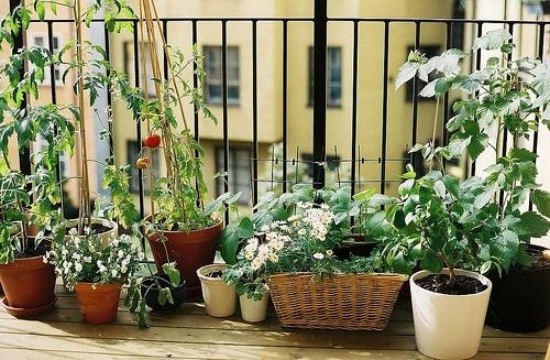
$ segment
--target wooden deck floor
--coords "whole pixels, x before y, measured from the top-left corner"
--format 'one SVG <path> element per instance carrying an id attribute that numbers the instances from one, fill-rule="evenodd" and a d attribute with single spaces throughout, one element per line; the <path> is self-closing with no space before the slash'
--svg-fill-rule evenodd
<path id="1" fill-rule="evenodd" d="M 149 316 L 151 328 L 141 331 L 135 324 L 135 318 L 124 309 L 120 309 L 116 323 L 108 325 L 94 326 L 82 323 L 75 299 L 71 294 L 64 294 L 60 287 L 56 310 L 38 320 L 18 320 L 0 309 L 0 359 L 18 360 L 23 359 L 148 359 L 152 358 L 189 359 L 408 359 L 429 359 L 416 351 L 410 305 L 407 300 L 400 300 L 388 328 L 383 332 L 283 329 L 273 315 L 266 322 L 256 325 L 243 322 L 238 316 L 224 319 L 218 319 L 207 316 L 200 303 L 185 303 L 178 312 L 169 316 Z M 480 353 L 473 359 L 509 360 L 544 359 L 550 341 L 550 329 L 530 334 L 517 334 L 500 331 L 487 327 L 484 332 Z"/>

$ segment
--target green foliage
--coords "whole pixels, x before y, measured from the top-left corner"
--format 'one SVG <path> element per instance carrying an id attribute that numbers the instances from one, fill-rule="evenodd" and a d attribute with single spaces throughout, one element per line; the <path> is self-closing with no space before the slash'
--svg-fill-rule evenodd
<path id="1" fill-rule="evenodd" d="M 434 147 L 432 143 L 415 145 L 410 152 L 420 151 L 426 161 L 438 160 L 438 163 L 467 155 L 474 161 L 485 151 L 494 151 L 495 162 L 485 170 L 486 175 L 483 179 L 472 177 L 461 183 L 456 179 L 434 172 L 414 181 L 414 174 L 408 174 L 399 189 L 399 203 L 386 209 L 384 219 L 393 225 L 394 230 L 375 231 L 387 243 L 383 253 L 388 263 L 398 271 L 409 270 L 415 265 L 434 271 L 446 266 L 451 268 L 455 266 L 486 271 L 494 267 L 500 272 L 516 265 L 528 265 L 526 246 L 532 237 L 545 236 L 550 229 L 550 193 L 541 189 L 537 182 L 536 154 L 521 145 L 538 130 L 538 122 L 550 118 L 550 67 L 536 59 L 528 58 L 512 59 L 513 37 L 506 30 L 498 29 L 489 32 L 474 41 L 473 51 L 493 51 L 483 68 L 467 74 L 458 62 L 466 55 L 461 51 L 452 49 L 430 59 L 417 52 L 412 52 L 406 64 L 400 68 L 396 83 L 398 87 L 415 77 L 424 82 L 432 78 L 419 95 L 440 97 L 455 92 L 462 92 L 463 97 L 453 103 L 453 111 L 457 114 L 445 124 L 451 136 L 447 146 Z M 525 211 L 525 205 L 530 199 L 539 212 Z M 496 138 L 489 138 L 488 131 L 497 128 Z M 509 135 L 509 144 L 502 144 L 505 134 Z M 368 222 L 367 227 L 377 230 L 376 225 L 380 221 L 374 224 Z M 501 153 L 505 146 L 511 148 L 505 156 Z"/>

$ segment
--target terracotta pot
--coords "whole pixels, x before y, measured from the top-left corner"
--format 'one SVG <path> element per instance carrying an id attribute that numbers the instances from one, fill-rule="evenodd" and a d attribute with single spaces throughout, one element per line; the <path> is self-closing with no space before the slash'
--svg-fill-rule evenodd
<path id="1" fill-rule="evenodd" d="M 56 277 L 53 265 L 44 263 L 42 255 L 28 258 L 18 259 L 8 264 L 0 264 L 0 281 L 2 285 L 5 296 L 4 303 L 7 310 L 10 308 L 19 309 L 12 315 L 23 318 L 39 316 L 51 310 L 55 301 L 55 283 Z M 23 309 L 29 309 L 29 313 L 27 314 Z"/>
<path id="2" fill-rule="evenodd" d="M 204 300 L 206 313 L 213 317 L 227 317 L 233 315 L 236 310 L 236 302 L 237 298 L 236 287 L 233 285 L 231 286 L 227 284 L 219 277 L 212 277 L 209 275 L 213 272 L 218 272 L 228 267 L 228 264 L 211 264 L 202 267 L 197 270 L 197 274 L 200 280 L 201 284 L 202 295 Z"/>
<path id="3" fill-rule="evenodd" d="M 97 284 L 99 283 L 75 283 L 75 292 L 82 316 L 85 322 L 91 324 L 107 324 L 112 322 L 116 319 L 121 290 L 121 284 L 113 283 Z"/>
<path id="4" fill-rule="evenodd" d="M 161 237 L 159 233 L 152 234 L 147 236 L 158 271 L 162 273 L 162 264 L 166 263 L 170 261 L 175 261 L 182 276 L 187 281 L 187 295 L 190 297 L 200 296 L 201 292 L 200 282 L 196 273 L 199 268 L 213 262 L 219 239 L 223 226 L 223 222 L 220 222 L 209 228 L 199 230 L 195 230 L 188 233 L 179 231 L 163 231 L 165 242 L 161 241 Z"/>

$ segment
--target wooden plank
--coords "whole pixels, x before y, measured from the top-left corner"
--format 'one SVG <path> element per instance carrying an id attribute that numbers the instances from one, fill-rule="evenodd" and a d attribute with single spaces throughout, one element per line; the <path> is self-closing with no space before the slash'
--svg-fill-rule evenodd
<path id="1" fill-rule="evenodd" d="M 131 340 L 179 342 L 183 339 L 187 342 L 199 344 L 219 344 L 236 345 L 245 344 L 253 346 L 275 346 L 316 347 L 358 349 L 415 350 L 415 337 L 411 335 L 395 335 L 384 333 L 349 332 L 314 330 L 283 330 L 279 331 L 263 330 L 247 330 L 246 328 L 204 329 L 191 327 L 167 328 L 155 327 L 148 330 L 141 330 L 134 326 L 130 326 L 113 324 L 100 326 L 92 326 L 79 323 L 62 322 L 54 323 L 45 323 L 37 321 L 8 320 L 0 319 L 0 333 L 7 335 L 11 334 L 19 336 L 29 334 L 56 337 L 125 340 Z M 548 338 L 483 338 L 481 344 L 481 351 L 544 353 L 548 345 Z"/>
<path id="2" fill-rule="evenodd" d="M 127 341 L 120 341 L 81 339 L 42 339 L 38 336 L 28 335 L 24 341 L 16 341 L 12 339 L 0 339 L 0 352 L 3 358 L 12 358 L 20 360 L 34 360 L 38 358 L 42 360 L 57 359 L 84 359 L 97 360 L 110 359 L 149 359 L 153 358 L 188 359 L 291 359 L 344 359 L 348 360 L 361 359 L 394 360 L 428 360 L 429 358 L 415 351 L 399 351 L 332 349 L 316 348 L 268 347 L 225 345 L 209 345 L 178 343 Z M 543 360 L 543 354 L 514 354 L 498 353 L 480 353 L 471 359 L 480 360 Z M 34 350 L 28 348 L 31 343 Z"/>

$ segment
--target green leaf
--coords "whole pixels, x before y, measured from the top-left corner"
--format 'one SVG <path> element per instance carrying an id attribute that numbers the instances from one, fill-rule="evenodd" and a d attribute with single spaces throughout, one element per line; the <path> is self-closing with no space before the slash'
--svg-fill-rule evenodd
<path id="1" fill-rule="evenodd" d="M 431 272 L 436 273 L 440 272 L 443 266 L 441 261 L 436 252 L 431 249 L 427 249 L 425 256 L 422 260 L 420 264 L 421 268 L 425 270 L 427 270 Z"/>
<path id="2" fill-rule="evenodd" d="M 500 49 L 502 45 L 512 39 L 512 35 L 506 30 L 502 29 L 498 29 L 489 31 L 485 34 L 474 41 L 473 49 L 476 50 L 480 49 L 485 50 L 493 50 Z"/>
<path id="3" fill-rule="evenodd" d="M 512 148 L 507 156 L 512 159 L 515 159 L 520 162 L 534 162 L 538 156 L 538 155 L 526 149 L 518 148 Z"/>
<path id="4" fill-rule="evenodd" d="M 550 222 L 539 214 L 532 211 L 523 213 L 520 217 L 520 221 L 518 224 L 522 229 L 524 233 L 530 237 L 540 238 L 546 235 L 550 229 Z"/>
<path id="5" fill-rule="evenodd" d="M 531 200 L 541 214 L 547 217 L 550 217 L 550 193 L 546 191 L 538 189 L 537 189 L 532 192 L 531 196 Z"/>
<path id="6" fill-rule="evenodd" d="M 401 86 L 415 77 L 417 73 L 421 63 L 408 61 L 399 68 L 397 76 L 395 82 L 395 88 L 396 90 L 401 87 Z"/>

